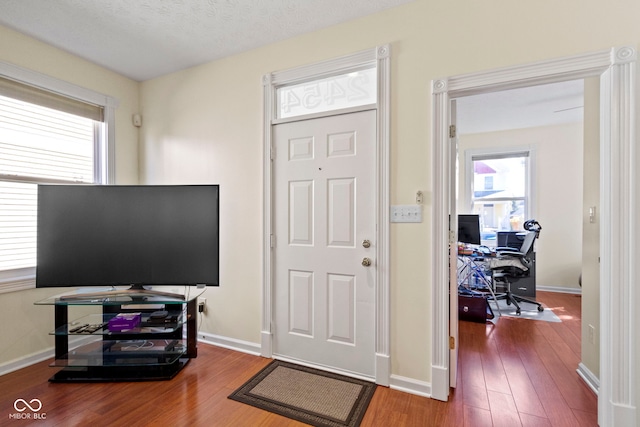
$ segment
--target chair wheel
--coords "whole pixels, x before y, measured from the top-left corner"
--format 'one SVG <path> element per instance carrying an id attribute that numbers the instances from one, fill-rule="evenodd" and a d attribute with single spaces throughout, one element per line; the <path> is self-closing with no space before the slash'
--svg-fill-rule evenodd
<path id="1" fill-rule="evenodd" d="M 516 315 L 519 315 L 517 316 L 521 315 L 521 310 L 519 309 L 516 310 Z"/>
<path id="2" fill-rule="evenodd" d="M 544 311 L 544 307 L 540 306 L 538 306 L 538 310 L 539 312 L 543 312 Z"/>
<path id="3" fill-rule="evenodd" d="M 511 305 L 511 301 L 508 299 L 506 299 L 506 303 L 507 305 Z"/>

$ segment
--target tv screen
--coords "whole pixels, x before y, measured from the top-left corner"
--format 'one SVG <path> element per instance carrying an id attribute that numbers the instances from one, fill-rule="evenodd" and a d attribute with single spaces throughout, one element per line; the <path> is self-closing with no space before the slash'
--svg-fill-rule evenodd
<path id="1" fill-rule="evenodd" d="M 119 285 L 200 285 L 219 286 L 219 189 L 218 185 L 186 186 L 107 186 L 80 185 L 39 185 L 38 193 L 36 287 L 114 286 Z"/>
<path id="2" fill-rule="evenodd" d="M 481 238 L 479 220 L 479 215 L 473 215 L 463 214 L 458 216 L 458 242 L 479 245 L 481 244 Z"/>

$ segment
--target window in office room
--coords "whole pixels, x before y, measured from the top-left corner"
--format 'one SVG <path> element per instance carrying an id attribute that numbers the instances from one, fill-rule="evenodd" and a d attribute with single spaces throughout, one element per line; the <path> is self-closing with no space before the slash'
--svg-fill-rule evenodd
<path id="1" fill-rule="evenodd" d="M 482 238 L 484 244 L 495 245 L 497 231 L 514 231 L 523 230 L 523 223 L 529 219 L 530 207 L 529 185 L 530 163 L 530 151 L 520 151 L 518 152 L 483 154 L 472 154 L 468 162 L 467 176 L 471 177 L 470 182 L 471 209 L 473 213 L 480 215 Z"/>
<path id="2" fill-rule="evenodd" d="M 38 88 L 0 77 L 0 291 L 11 288 L 11 284 L 28 279 L 32 281 L 35 274 L 36 257 L 37 199 L 37 185 L 49 183 L 104 183 L 105 179 L 102 150 L 105 128 L 103 107 L 90 104 Z"/>

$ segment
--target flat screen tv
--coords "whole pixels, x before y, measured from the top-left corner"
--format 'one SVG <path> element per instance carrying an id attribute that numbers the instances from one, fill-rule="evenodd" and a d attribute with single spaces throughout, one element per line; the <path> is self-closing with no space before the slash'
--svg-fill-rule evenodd
<path id="1" fill-rule="evenodd" d="M 71 287 L 131 285 L 132 289 L 145 289 L 144 286 L 174 285 L 196 285 L 219 286 L 219 185 L 178 186 L 40 185 L 38 191 L 36 287 Z"/>
<path id="2" fill-rule="evenodd" d="M 479 215 L 463 214 L 458 215 L 458 242 L 477 245 L 481 245 L 481 239 Z"/>

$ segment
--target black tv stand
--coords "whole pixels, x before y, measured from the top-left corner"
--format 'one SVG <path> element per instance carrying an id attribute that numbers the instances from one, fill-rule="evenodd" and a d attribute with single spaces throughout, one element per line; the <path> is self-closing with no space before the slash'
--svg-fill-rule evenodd
<path id="1" fill-rule="evenodd" d="M 109 289 L 102 291 L 84 293 L 80 291 L 52 297 L 35 304 L 40 305 L 54 305 L 55 330 L 51 333 L 55 338 L 55 358 L 51 366 L 63 368 L 50 378 L 50 382 L 84 382 L 169 380 L 179 373 L 188 363 L 191 358 L 197 357 L 197 339 L 196 335 L 197 297 L 205 290 L 186 286 L 182 294 L 142 289 Z M 141 312 L 141 323 L 133 329 L 117 332 L 108 330 L 108 320 L 123 312 Z M 69 322 L 69 306 L 99 306 L 101 313 L 93 314 Z M 149 315 L 160 307 L 169 314 L 165 320 L 160 322 Z M 80 344 L 70 349 L 69 337 L 82 338 Z"/>

